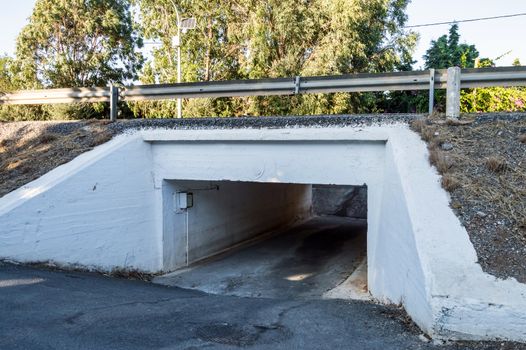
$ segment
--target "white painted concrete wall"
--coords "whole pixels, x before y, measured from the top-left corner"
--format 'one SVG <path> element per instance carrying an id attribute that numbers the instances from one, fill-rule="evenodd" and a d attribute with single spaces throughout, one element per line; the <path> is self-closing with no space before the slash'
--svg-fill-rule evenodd
<path id="1" fill-rule="evenodd" d="M 428 152 L 413 152 L 424 144 L 415 133 L 408 133 L 406 137 L 395 137 L 391 138 L 392 148 L 392 158 L 400 178 L 406 206 L 411 222 L 415 246 L 425 278 L 425 287 L 427 291 L 427 303 L 431 309 L 433 320 L 425 323 L 427 331 L 435 336 L 450 339 L 491 339 L 500 338 L 526 342 L 526 284 L 522 284 L 511 278 L 506 280 L 498 279 L 484 272 L 478 263 L 475 250 L 465 229 L 449 206 L 450 197 L 440 186 L 440 176 L 428 165 Z"/>
<path id="2" fill-rule="evenodd" d="M 210 179 L 359 185 L 364 183 L 368 184 L 368 282 L 373 296 L 385 302 L 402 303 L 413 319 L 426 331 L 436 337 L 463 339 L 490 339 L 501 338 L 526 341 L 526 286 L 511 279 L 503 281 L 484 273 L 476 262 L 476 255 L 467 233 L 449 207 L 449 198 L 440 185 L 440 178 L 434 169 L 430 167 L 425 143 L 405 126 L 381 127 L 358 129 L 347 128 L 333 129 L 257 130 L 197 132 L 144 134 L 145 139 L 165 142 L 154 146 L 155 163 L 159 165 L 169 160 L 184 162 L 184 155 L 167 151 L 169 142 L 181 143 L 187 141 L 184 148 L 195 156 L 192 163 L 182 169 L 160 168 L 160 174 L 193 178 L 205 167 Z M 278 146 L 286 141 L 295 148 L 288 152 L 280 152 Z M 221 144 L 221 149 L 212 146 L 210 139 Z M 301 171 L 303 164 L 308 164 L 309 173 Z M 340 164 L 336 171 L 330 171 L 332 164 Z"/>
<path id="3" fill-rule="evenodd" d="M 306 218 L 310 215 L 311 201 L 311 185 L 301 185 L 273 183 L 269 184 L 226 181 L 222 182 L 210 181 L 165 181 L 163 187 L 166 187 L 165 194 L 171 199 L 176 192 L 192 192 L 194 201 L 193 206 L 184 211 L 176 210 L 173 200 L 165 201 L 166 205 L 164 209 L 165 220 L 164 235 L 164 265 L 166 270 L 171 270 L 186 265 L 187 241 L 188 237 L 188 262 L 194 262 L 222 251 L 237 244 L 274 229 L 289 225 L 293 223 Z"/>
<path id="4" fill-rule="evenodd" d="M 25 262 L 52 261 L 59 264 L 70 265 L 76 264 L 95 269 L 108 270 L 118 267 L 156 272 L 162 268 L 161 251 L 161 233 L 155 230 L 157 205 L 155 201 L 150 148 L 139 135 L 128 137 L 120 137 L 91 151 L 56 169 L 33 182 L 5 196 L 0 199 L 0 257 Z"/>
<path id="5" fill-rule="evenodd" d="M 402 303 L 415 322 L 425 329 L 427 325 L 432 324 L 433 318 L 432 311 L 428 301 L 428 282 L 422 270 L 422 265 L 416 245 L 416 238 L 412 226 L 412 218 L 407 210 L 406 195 L 404 188 L 405 182 L 400 176 L 394 157 L 393 140 L 391 139 L 386 145 L 385 171 L 380 208 L 378 236 L 373 239 L 368 237 L 368 248 L 369 260 L 374 260 L 374 268 L 368 268 L 368 277 L 370 292 L 379 299 L 387 302 Z M 410 152 L 403 156 L 411 159 Z"/>
<path id="6" fill-rule="evenodd" d="M 526 286 L 512 279 L 499 280 L 483 272 L 466 232 L 450 208 L 448 195 L 440 188 L 440 177 L 428 163 L 426 145 L 404 125 L 370 127 L 226 130 L 150 130 L 122 137 L 98 148 L 51 172 L 40 179 L 0 199 L 0 257 L 23 261 L 50 260 L 108 269 L 115 267 L 133 267 L 148 271 L 160 271 L 163 267 L 163 183 L 169 180 L 274 182 L 278 183 L 368 185 L 368 282 L 373 296 L 382 301 L 403 304 L 413 319 L 428 333 L 438 337 L 465 339 L 506 339 L 526 341 Z"/>

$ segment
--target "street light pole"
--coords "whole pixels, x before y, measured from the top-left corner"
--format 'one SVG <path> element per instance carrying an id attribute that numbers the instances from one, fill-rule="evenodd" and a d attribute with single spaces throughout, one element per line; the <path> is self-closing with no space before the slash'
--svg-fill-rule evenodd
<path id="1" fill-rule="evenodd" d="M 176 13 L 177 27 L 177 35 L 176 39 L 177 53 L 177 83 L 181 83 L 181 24 L 179 12 L 177 7 L 174 1 L 172 0 L 171 1 L 172 3 Z M 177 102 L 177 118 L 182 118 L 182 99 L 178 97 Z"/>
<path id="2" fill-rule="evenodd" d="M 180 26 L 178 23 L 178 39 L 177 54 L 178 58 L 177 61 L 177 82 L 181 84 L 181 47 L 180 42 L 181 38 L 180 33 Z M 182 99 L 179 97 L 177 100 L 177 116 L 178 118 L 182 118 Z"/>
<path id="3" fill-rule="evenodd" d="M 176 4 L 174 0 L 170 0 L 175 10 L 176 15 L 177 27 L 177 36 L 172 39 L 172 45 L 177 46 L 177 83 L 181 83 L 182 78 L 181 67 L 181 45 L 182 39 L 180 35 L 190 29 L 195 29 L 196 25 L 196 18 L 190 18 L 182 19 Z M 182 118 L 182 98 L 178 97 L 177 100 L 177 118 Z"/>

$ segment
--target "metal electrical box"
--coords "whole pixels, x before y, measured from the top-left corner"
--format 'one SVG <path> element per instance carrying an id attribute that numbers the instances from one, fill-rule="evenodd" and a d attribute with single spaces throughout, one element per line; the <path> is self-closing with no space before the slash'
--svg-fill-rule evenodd
<path id="1" fill-rule="evenodd" d="M 180 212 L 192 207 L 193 205 L 193 193 L 185 192 L 176 192 L 174 195 L 174 207 L 176 212 Z"/>

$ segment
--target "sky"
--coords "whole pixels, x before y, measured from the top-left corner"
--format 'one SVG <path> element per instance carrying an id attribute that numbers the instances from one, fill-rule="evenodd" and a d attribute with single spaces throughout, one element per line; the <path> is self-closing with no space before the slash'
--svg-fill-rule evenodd
<path id="1" fill-rule="evenodd" d="M 481 57 L 496 58 L 511 50 L 513 51 L 495 63 L 500 66 L 510 66 L 515 58 L 519 58 L 522 64 L 526 66 L 526 47 L 524 43 L 524 32 L 526 28 L 526 16 L 458 24 L 461 41 L 476 45 Z M 408 7 L 408 25 L 412 25 L 495 16 L 518 13 L 526 13 L 526 0 L 413 0 Z M 449 25 L 435 26 L 415 29 L 420 35 L 420 39 L 414 58 L 418 60 L 414 68 L 420 68 L 423 64 L 422 56 L 429 47 L 431 40 L 435 40 L 442 35 L 448 33 Z"/>
<path id="2" fill-rule="evenodd" d="M 458 24 L 462 42 L 476 45 L 481 57 L 496 58 L 511 50 L 513 51 L 498 61 L 496 65 L 503 66 L 511 65 L 515 58 L 519 58 L 522 64 L 526 65 L 526 45 L 523 44 L 526 27 L 526 16 Z M 409 16 L 407 25 L 411 25 L 476 18 L 521 13 L 526 13 L 526 0 L 412 0 L 407 10 Z M 3 5 L 0 14 L 0 23 L 2 35 L 0 37 L 0 54 L 14 55 L 16 37 L 23 26 L 27 23 L 27 19 L 31 13 L 35 0 L 19 0 L 15 1 L 1 0 Z M 417 61 L 414 67 L 418 70 L 423 64 L 422 57 L 432 41 L 447 33 L 449 25 L 435 26 L 415 29 L 421 36 L 414 57 Z"/>

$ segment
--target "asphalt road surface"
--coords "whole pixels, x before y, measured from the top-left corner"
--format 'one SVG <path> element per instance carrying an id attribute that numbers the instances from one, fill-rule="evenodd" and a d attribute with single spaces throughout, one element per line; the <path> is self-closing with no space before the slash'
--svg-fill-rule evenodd
<path id="1" fill-rule="evenodd" d="M 333 300 L 252 298 L 206 294 L 202 292 L 158 285 L 145 282 L 111 278 L 91 273 L 57 272 L 7 264 L 0 264 L 0 349 L 12 350 L 21 349 L 258 349 L 456 349 L 526 349 L 520 345 L 501 343 L 471 343 L 440 346 L 419 339 L 421 333 L 410 324 L 399 309 L 365 302 Z"/>

